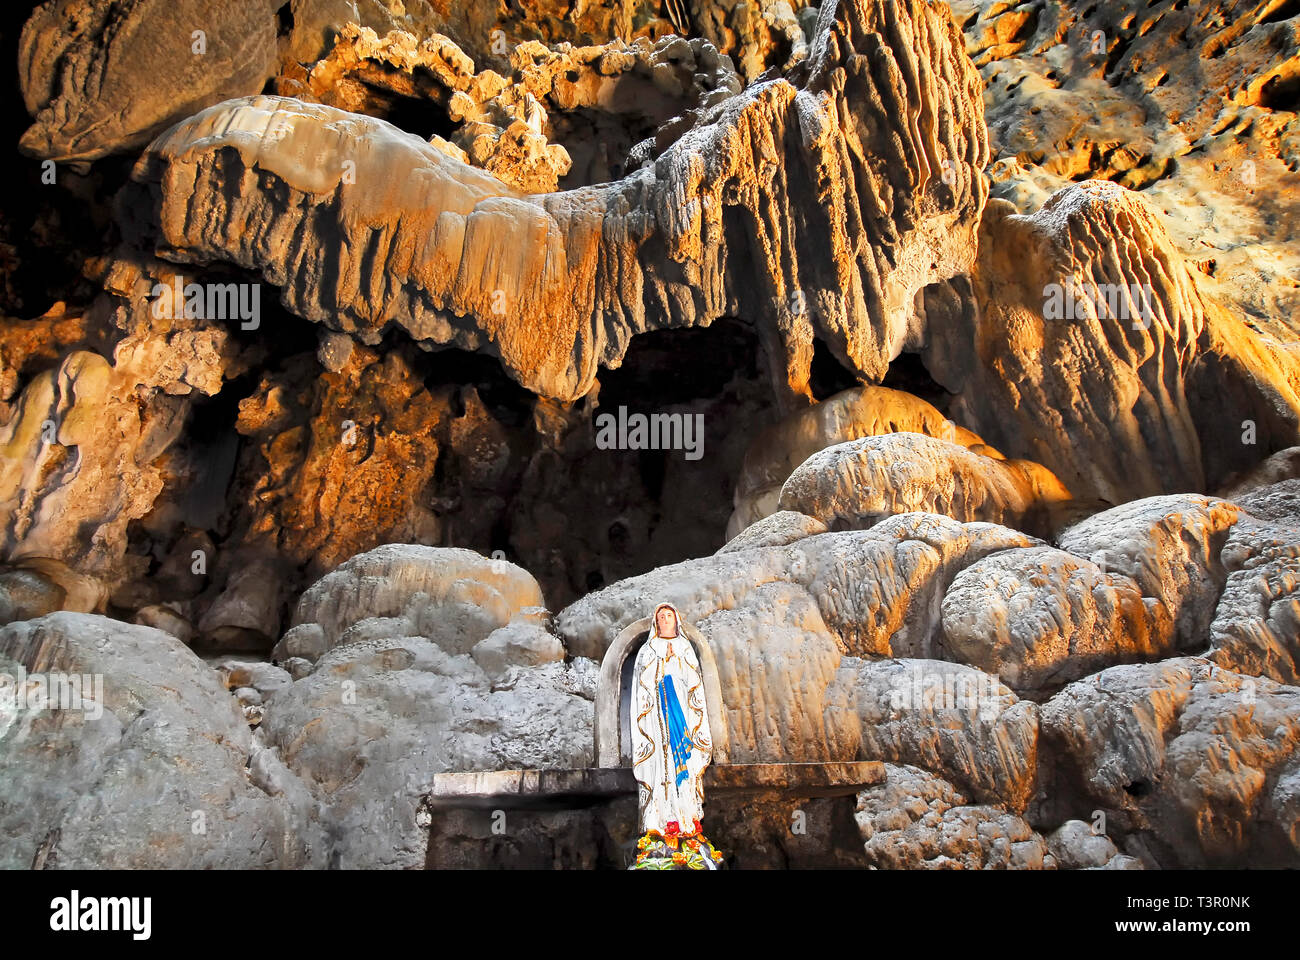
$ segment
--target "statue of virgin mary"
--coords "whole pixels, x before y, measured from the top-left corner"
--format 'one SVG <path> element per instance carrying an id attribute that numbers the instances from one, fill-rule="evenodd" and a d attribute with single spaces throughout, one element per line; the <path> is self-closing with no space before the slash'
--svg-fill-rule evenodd
<path id="1" fill-rule="evenodd" d="M 683 631 L 677 610 L 665 602 L 655 608 L 650 634 L 634 660 L 632 700 L 632 741 L 633 771 L 638 787 L 639 828 L 642 833 L 635 869 L 715 869 L 722 857 L 702 833 L 703 799 L 703 776 L 713 753 L 701 670 L 692 644 Z"/>

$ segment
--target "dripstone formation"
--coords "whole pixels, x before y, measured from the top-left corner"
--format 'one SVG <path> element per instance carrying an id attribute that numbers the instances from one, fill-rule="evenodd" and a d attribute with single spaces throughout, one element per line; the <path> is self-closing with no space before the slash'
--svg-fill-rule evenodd
<path id="1" fill-rule="evenodd" d="M 591 766 L 598 661 L 619 631 L 667 601 L 708 639 L 718 670 L 732 763 L 880 760 L 886 779 L 852 797 L 818 800 L 800 836 L 775 800 L 709 829 L 737 866 L 1090 869 L 1300 865 L 1300 366 L 1294 243 L 1300 14 L 1295 4 L 933 0 L 603 0 L 515 4 L 305 0 L 266 4 L 51 2 L 0 26 L 5 55 L 16 59 L 23 103 L 2 118 L 30 177 L 0 212 L 0 675 L 0 865 L 11 867 L 421 867 L 440 836 L 489 867 L 518 853 L 422 802 L 439 772 Z M 658 444 L 608 449 L 596 419 L 623 410 L 701 423 L 700 455 Z M 33 709 L 23 679 L 53 671 L 104 676 L 94 710 Z M 555 835 L 554 866 L 602 865 Z M 601 813 L 565 820 L 574 839 L 599 835 Z"/>

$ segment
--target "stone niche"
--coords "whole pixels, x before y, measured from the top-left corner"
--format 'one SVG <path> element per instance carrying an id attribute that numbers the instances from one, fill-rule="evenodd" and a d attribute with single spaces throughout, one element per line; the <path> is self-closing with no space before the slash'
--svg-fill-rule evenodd
<path id="1" fill-rule="evenodd" d="M 605 652 L 597 685 L 594 731 L 596 766 L 590 768 L 450 772 L 436 776 L 425 805 L 430 827 L 427 867 L 624 869 L 634 857 L 637 834 L 636 786 L 631 769 L 631 676 L 637 652 L 648 636 L 652 620 L 647 617 L 626 626 Z M 695 648 L 703 680 L 714 750 L 705 778 L 705 830 L 725 853 L 727 867 L 864 867 L 866 859 L 853 817 L 857 791 L 884 779 L 883 765 L 876 762 L 730 764 L 726 716 L 714 654 L 706 636 L 685 622 L 682 630 Z"/>
<path id="2" fill-rule="evenodd" d="M 646 616 L 625 627 L 606 651 L 597 684 L 594 731 L 596 763 L 601 768 L 628 768 L 632 767 L 631 716 L 632 675 L 637 652 L 648 639 L 652 619 Z M 700 667 L 713 746 L 712 764 L 727 764 L 730 757 L 727 723 L 715 659 L 708 641 L 697 628 L 679 620 L 681 629 L 694 648 Z"/>

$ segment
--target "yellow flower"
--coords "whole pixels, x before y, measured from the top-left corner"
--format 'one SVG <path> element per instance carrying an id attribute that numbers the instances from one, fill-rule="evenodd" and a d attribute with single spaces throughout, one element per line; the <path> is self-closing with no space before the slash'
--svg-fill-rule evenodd
<path id="1" fill-rule="evenodd" d="M 724 858 L 721 852 L 715 849 L 713 850 L 711 855 L 714 861 L 720 861 Z"/>
<path id="2" fill-rule="evenodd" d="M 681 864 L 686 863 L 687 859 L 684 853 L 678 852 L 674 853 L 672 859 L 675 864 Z"/>

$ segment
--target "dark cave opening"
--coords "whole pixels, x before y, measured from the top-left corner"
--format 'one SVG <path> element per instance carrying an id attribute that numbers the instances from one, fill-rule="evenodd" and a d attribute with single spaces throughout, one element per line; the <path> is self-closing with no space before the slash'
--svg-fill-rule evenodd
<path id="1" fill-rule="evenodd" d="M 182 437 L 172 451 L 192 476 L 171 498 L 159 498 L 154 512 L 130 523 L 129 534 L 135 552 L 157 554 L 179 531 L 202 530 L 218 541 L 231 532 L 230 495 L 244 441 L 235 428 L 242 403 L 254 394 L 266 374 L 283 370 L 287 359 L 316 351 L 319 326 L 286 311 L 279 303 L 277 289 L 262 282 L 256 274 L 218 264 L 184 280 L 202 285 L 239 283 L 258 286 L 259 321 L 255 329 L 245 330 L 237 318 L 226 323 L 230 338 L 245 354 L 248 369 L 224 382 L 217 393 L 210 396 L 197 391 L 190 395 L 188 415 Z"/>
<path id="2" fill-rule="evenodd" d="M 286 3 L 276 11 L 275 15 L 277 27 L 277 36 L 282 38 L 291 35 L 295 24 L 291 3 Z"/>
<path id="3" fill-rule="evenodd" d="M 643 450 L 638 452 L 639 472 L 643 486 L 647 495 L 652 501 L 657 501 L 662 498 L 667 470 L 667 451 L 657 450 Z"/>
<path id="4" fill-rule="evenodd" d="M 757 376 L 759 350 L 757 338 L 750 327 L 738 320 L 722 319 L 707 327 L 654 331 L 633 337 L 620 367 L 601 372 L 599 402 L 601 407 L 644 407 L 646 396 L 657 406 L 686 403 L 699 398 L 716 397 L 737 377 L 751 379 Z"/>
<path id="5" fill-rule="evenodd" d="M 565 111 L 553 110 L 551 117 L 551 140 L 566 147 L 572 162 L 569 172 L 558 180 L 559 190 L 610 182 L 625 176 L 627 159 L 634 145 L 654 136 L 665 118 L 643 116 L 632 113 L 615 113 L 585 107 Z"/>
<path id="6" fill-rule="evenodd" d="M 1258 103 L 1268 110 L 1295 112 L 1300 110 L 1300 73 L 1286 77 L 1276 74 L 1260 89 Z"/>
<path id="7" fill-rule="evenodd" d="M 879 385 L 911 394 L 927 402 L 946 415 L 954 395 L 933 379 L 919 354 L 904 352 L 892 361 L 886 375 Z"/>
<path id="8" fill-rule="evenodd" d="M 187 440 L 191 441 L 197 446 L 209 445 L 234 432 L 234 425 L 238 415 L 239 404 L 251 394 L 258 382 L 259 376 L 251 371 L 224 382 L 221 390 L 213 396 L 197 395 L 193 398 L 186 433 Z"/>
<path id="9" fill-rule="evenodd" d="M 186 527 L 206 531 L 215 538 L 224 533 L 223 519 L 227 511 L 230 486 L 234 476 L 242 441 L 235 428 L 240 402 L 253 392 L 258 379 L 250 374 L 228 382 L 215 396 L 196 398 L 191 406 L 183 446 L 199 480 L 178 493 L 179 517 Z"/>
<path id="10" fill-rule="evenodd" d="M 842 391 L 860 385 L 860 379 L 840 362 L 820 337 L 814 339 L 814 350 L 810 370 L 809 387 L 815 400 L 820 402 Z"/>
<path id="11" fill-rule="evenodd" d="M 1152 791 L 1153 787 L 1150 781 L 1143 779 L 1138 779 L 1124 786 L 1124 791 L 1132 797 L 1139 798 L 1149 795 Z"/>
<path id="12" fill-rule="evenodd" d="M 497 420 L 511 428 L 521 428 L 531 423 L 536 396 L 509 376 L 497 358 L 485 354 L 453 348 L 442 348 L 418 354 L 415 361 L 416 370 L 431 391 L 440 386 L 457 385 L 474 387 L 484 405 Z M 398 331 L 388 337 L 382 349 L 395 348 L 394 338 L 406 336 Z"/>
<path id="13" fill-rule="evenodd" d="M 386 101 L 385 107 L 376 113 L 391 124 L 406 132 L 415 134 L 427 141 L 435 135 L 450 141 L 460 124 L 449 117 L 446 107 L 432 99 L 395 96 Z M 376 97 L 387 96 L 375 90 Z"/>
<path id="14" fill-rule="evenodd" d="M 1275 8 L 1269 14 L 1258 21 L 1259 25 L 1265 25 L 1288 20 L 1300 13 L 1300 0 L 1286 0 Z"/>
<path id="15" fill-rule="evenodd" d="M 113 198 L 128 179 L 137 157 L 131 153 L 97 159 L 93 165 L 57 164 L 17 153 L 16 146 L 32 122 L 22 95 L 10 95 L 0 109 L 0 134 L 13 150 L 4 204 L 0 212 L 0 315 L 33 319 L 61 300 L 70 305 L 88 304 L 99 290 L 84 274 L 85 261 L 108 250 L 114 240 Z M 8 67 L 16 84 L 20 39 L 25 21 L 39 3 L 26 1 L 6 6 L 0 17 L 0 58 Z"/>
<path id="16" fill-rule="evenodd" d="M 764 380 L 758 335 L 743 321 L 725 319 L 703 328 L 651 332 L 633 339 L 618 370 L 603 370 L 596 404 L 543 402 L 512 379 L 495 356 L 456 349 L 421 351 L 397 328 L 368 350 L 404 361 L 364 392 L 369 396 L 404 368 L 412 381 L 397 390 L 424 390 L 435 397 L 437 452 L 434 462 L 412 460 L 411 469 L 428 469 L 427 486 L 419 501 L 440 518 L 440 531 L 422 543 L 467 548 L 516 563 L 537 578 L 552 609 L 558 610 L 585 593 L 664 564 L 716 551 L 725 533 L 736 471 L 755 431 L 770 420 L 774 401 Z M 252 517 L 277 517 L 276 508 L 242 502 L 262 463 L 248 444 L 276 444 L 282 469 L 293 466 L 297 442 L 289 439 L 298 417 L 311 416 L 312 380 L 322 375 L 317 349 L 324 328 L 286 312 L 264 284 L 259 327 L 244 331 L 232 320 L 231 337 L 241 350 L 241 371 L 215 395 L 192 398 L 184 437 L 174 451 L 178 488 L 130 528 L 131 553 L 150 558 L 148 579 L 187 536 L 208 536 L 221 556 L 240 549 Z M 606 450 L 594 444 L 594 420 L 621 407 L 635 414 L 676 416 L 696 432 L 683 446 L 645 448 L 629 442 Z M 268 386 L 282 389 L 292 420 L 253 441 L 235 430 L 242 402 L 266 394 Z M 256 283 L 255 275 L 222 266 L 185 278 L 200 283 Z M 284 615 L 313 577 L 309 564 L 296 572 L 285 569 Z M 196 622 L 229 582 L 221 573 L 193 609 Z M 293 480 L 281 495 L 291 512 L 302 492 Z M 375 425 L 381 431 L 413 429 L 385 419 Z M 471 411 L 467 388 L 476 391 L 483 407 Z M 374 529 L 376 543 L 403 536 Z M 331 519 L 335 528 L 350 523 L 341 515 Z M 275 537 L 295 535 L 285 526 Z"/>
<path id="17" fill-rule="evenodd" d="M 768 421 L 773 402 L 763 377 L 758 336 L 746 323 L 725 318 L 706 328 L 657 331 L 634 337 L 619 368 L 601 371 L 598 398 L 587 422 L 590 439 L 580 450 L 558 458 L 548 457 L 546 475 L 538 477 L 538 488 L 555 491 L 546 508 L 565 513 L 566 571 L 543 585 L 549 601 L 559 606 L 610 583 L 689 557 L 710 553 L 720 547 L 732 506 L 732 486 L 743 454 L 757 429 Z M 677 418 L 693 432 L 690 449 L 662 444 L 657 449 L 639 448 L 629 433 L 612 447 L 597 441 L 602 426 L 639 417 Z M 519 551 L 525 565 L 536 574 L 542 562 L 528 563 L 528 550 Z"/>

